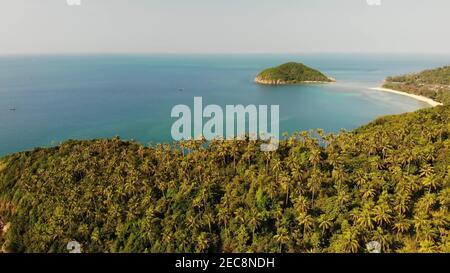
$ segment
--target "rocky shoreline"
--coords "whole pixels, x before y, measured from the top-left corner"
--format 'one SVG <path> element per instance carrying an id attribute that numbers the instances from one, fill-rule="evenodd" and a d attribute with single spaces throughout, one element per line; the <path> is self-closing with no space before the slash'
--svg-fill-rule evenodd
<path id="1" fill-rule="evenodd" d="M 329 78 L 328 77 L 329 81 L 303 81 L 299 82 L 295 81 L 285 81 L 278 79 L 269 79 L 271 80 L 260 78 L 261 77 L 256 77 L 254 80 L 255 83 L 263 85 L 289 85 L 302 84 L 306 84 L 313 83 L 311 84 L 318 83 L 316 84 L 328 83 L 332 83 L 337 81 L 333 78 Z"/>

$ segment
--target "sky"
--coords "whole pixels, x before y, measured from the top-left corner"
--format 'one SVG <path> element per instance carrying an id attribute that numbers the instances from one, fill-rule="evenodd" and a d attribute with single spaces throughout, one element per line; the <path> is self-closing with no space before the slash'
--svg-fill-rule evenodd
<path id="1" fill-rule="evenodd" d="M 450 53 L 450 0 L 444 0 L 82 0 L 79 6 L 68 5 L 67 1 L 78 0 L 0 0 L 0 54 L 103 53 L 292 53 L 337 52 L 362 53 L 368 52 L 389 53 Z M 371 5 L 367 3 L 381 1 L 381 5 Z"/>

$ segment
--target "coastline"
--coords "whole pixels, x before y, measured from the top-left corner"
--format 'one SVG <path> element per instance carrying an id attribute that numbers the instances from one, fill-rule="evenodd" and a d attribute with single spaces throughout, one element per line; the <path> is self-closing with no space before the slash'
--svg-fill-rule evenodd
<path id="1" fill-rule="evenodd" d="M 381 91 L 386 92 L 393 93 L 401 95 L 410 97 L 423 102 L 427 103 L 433 107 L 440 106 L 444 105 L 443 104 L 439 102 L 433 100 L 433 99 L 418 95 L 416 95 L 404 92 L 386 88 L 382 87 L 376 87 L 372 88 L 368 88 L 371 90 Z"/>

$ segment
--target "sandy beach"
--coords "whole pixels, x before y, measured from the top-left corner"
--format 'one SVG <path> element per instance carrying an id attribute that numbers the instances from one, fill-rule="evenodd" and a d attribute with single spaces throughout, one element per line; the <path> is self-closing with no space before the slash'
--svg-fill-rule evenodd
<path id="1" fill-rule="evenodd" d="M 380 87 L 376 87 L 374 88 L 370 88 L 368 89 L 379 91 L 381 91 L 393 93 L 410 97 L 420 101 L 426 102 L 427 103 L 434 107 L 437 106 L 443 105 L 443 104 L 426 97 L 412 94 L 404 92 L 386 88 Z"/>

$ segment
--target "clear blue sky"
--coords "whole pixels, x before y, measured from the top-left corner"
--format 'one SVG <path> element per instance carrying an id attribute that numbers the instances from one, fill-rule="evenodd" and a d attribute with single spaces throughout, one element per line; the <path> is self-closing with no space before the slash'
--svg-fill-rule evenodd
<path id="1" fill-rule="evenodd" d="M 82 0 L 82 6 L 68 6 L 65 0 L 0 0 L 0 54 L 21 53 L 50 53 L 125 52 L 135 53 L 146 52 L 190 53 L 283 52 L 412 52 L 435 53 L 450 53 L 450 0 L 381 0 L 381 6 L 369 6 L 366 0 Z"/>

